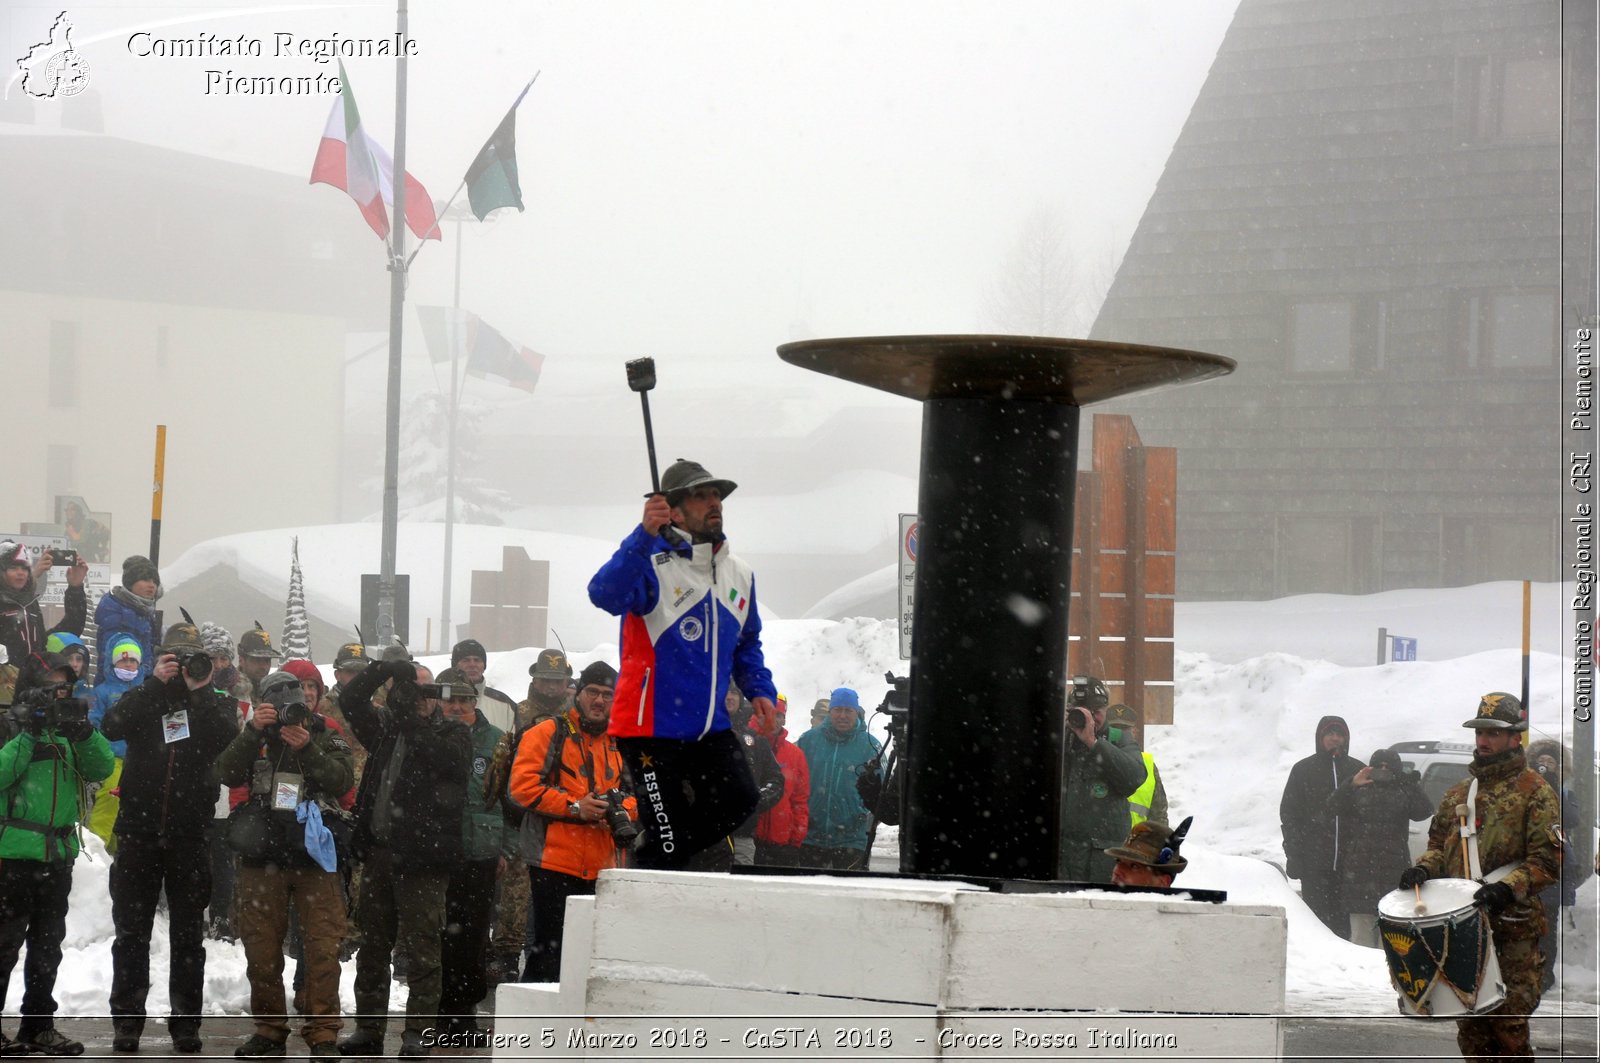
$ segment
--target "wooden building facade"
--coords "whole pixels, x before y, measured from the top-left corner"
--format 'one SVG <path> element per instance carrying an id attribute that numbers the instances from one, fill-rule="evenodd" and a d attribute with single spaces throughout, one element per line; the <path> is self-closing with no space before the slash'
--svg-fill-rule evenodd
<path id="1" fill-rule="evenodd" d="M 1308 592 L 1364 593 L 1393 588 L 1461 585 L 1496 579 L 1559 579 L 1562 313 L 1562 152 L 1564 131 L 1594 119 L 1592 71 L 1580 69 L 1560 0 L 1243 0 L 1143 216 L 1092 331 L 1095 338 L 1193 348 L 1236 358 L 1240 369 L 1226 380 L 1110 404 L 1135 416 L 1145 442 L 1180 448 L 1178 595 L 1187 599 L 1259 599 Z"/>

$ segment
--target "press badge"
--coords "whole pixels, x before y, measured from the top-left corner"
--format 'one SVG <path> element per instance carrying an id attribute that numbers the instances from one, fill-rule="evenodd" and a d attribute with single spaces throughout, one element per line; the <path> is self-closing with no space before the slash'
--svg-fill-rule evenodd
<path id="1" fill-rule="evenodd" d="M 162 716 L 164 742 L 169 744 L 188 738 L 190 733 L 187 709 L 183 709 Z"/>
<path id="2" fill-rule="evenodd" d="M 272 806 L 273 810 L 295 811 L 300 803 L 303 786 L 303 776 L 295 773 L 278 773 L 274 775 Z"/>

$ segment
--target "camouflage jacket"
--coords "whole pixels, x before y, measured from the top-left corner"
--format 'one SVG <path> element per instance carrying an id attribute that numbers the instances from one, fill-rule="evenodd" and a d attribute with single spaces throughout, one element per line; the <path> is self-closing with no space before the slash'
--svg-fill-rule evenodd
<path id="1" fill-rule="evenodd" d="M 1514 890 L 1518 900 L 1492 920 L 1499 932 L 1539 937 L 1545 920 L 1537 894 L 1559 878 L 1561 857 L 1560 808 L 1556 795 L 1537 773 L 1527 768 L 1525 755 L 1519 747 L 1505 760 L 1482 766 L 1475 760 L 1468 770 L 1478 779 L 1475 814 L 1481 872 L 1485 874 L 1506 864 L 1516 865 L 1514 870 L 1502 880 Z M 1430 828 L 1428 848 L 1416 862 L 1433 877 L 1465 877 L 1457 806 L 1465 803 L 1470 780 L 1463 780 L 1445 792 Z"/>

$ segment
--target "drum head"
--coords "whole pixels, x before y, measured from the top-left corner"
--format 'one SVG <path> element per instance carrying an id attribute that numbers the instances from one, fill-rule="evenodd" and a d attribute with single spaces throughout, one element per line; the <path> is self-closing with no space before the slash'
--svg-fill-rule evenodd
<path id="1" fill-rule="evenodd" d="M 1428 880 L 1421 885 L 1422 911 L 1417 911 L 1416 890 L 1393 890 L 1380 899 L 1377 908 L 1379 916 L 1401 922 L 1430 921 L 1471 906 L 1473 898 L 1481 887 L 1480 883 L 1469 879 L 1442 878 Z"/>

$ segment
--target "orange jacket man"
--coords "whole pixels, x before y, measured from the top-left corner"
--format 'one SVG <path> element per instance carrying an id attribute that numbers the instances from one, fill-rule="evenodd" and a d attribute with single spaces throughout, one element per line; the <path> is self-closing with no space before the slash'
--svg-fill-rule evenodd
<path id="1" fill-rule="evenodd" d="M 607 735 L 617 675 L 614 667 L 597 661 L 582 671 L 572 710 L 539 723 L 524 733 L 511 768 L 509 797 L 531 814 L 522 817 L 521 852 L 529 870 L 534 932 L 522 981 L 558 981 L 566 898 L 576 895 L 593 895 L 599 871 L 621 865 L 636 834 L 636 804 L 617 744 Z"/>

